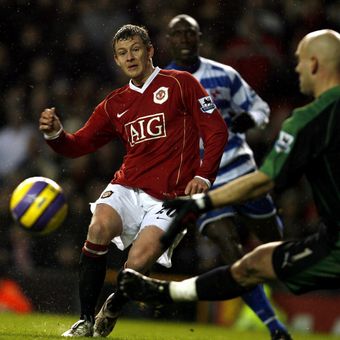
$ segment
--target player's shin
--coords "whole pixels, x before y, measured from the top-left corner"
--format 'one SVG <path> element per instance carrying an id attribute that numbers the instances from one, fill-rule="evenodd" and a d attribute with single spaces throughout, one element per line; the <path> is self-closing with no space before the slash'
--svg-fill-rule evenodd
<path id="1" fill-rule="evenodd" d="M 173 301 L 188 301 L 205 300 L 209 301 L 218 300 L 225 300 L 234 298 L 240 296 L 249 291 L 249 289 L 243 287 L 236 282 L 232 276 L 230 270 L 230 266 L 223 266 L 210 271 L 199 276 L 178 282 L 172 281 L 169 286 L 169 295 Z"/>
<path id="2" fill-rule="evenodd" d="M 233 278 L 230 270 L 231 266 L 222 266 L 201 275 L 197 277 L 196 284 L 197 296 L 198 300 L 214 301 L 215 300 L 226 300 L 234 298 L 242 295 L 248 291 L 253 288 L 245 288 L 235 281 L 235 279 Z"/>
<path id="3" fill-rule="evenodd" d="M 188 279 L 178 282 L 174 281 L 170 282 L 169 287 L 169 293 L 171 300 L 176 302 L 176 301 L 180 302 L 181 301 L 194 301 L 198 300 L 197 295 L 196 287 L 196 283 L 197 277 L 193 277 L 193 278 Z"/>
<path id="4" fill-rule="evenodd" d="M 79 285 L 79 292 L 81 307 L 81 319 L 90 319 L 94 320 L 95 309 L 97 301 L 104 283 L 106 271 L 107 252 L 108 248 L 107 246 L 93 244 L 88 241 L 86 241 L 81 253 L 80 260 Z"/>

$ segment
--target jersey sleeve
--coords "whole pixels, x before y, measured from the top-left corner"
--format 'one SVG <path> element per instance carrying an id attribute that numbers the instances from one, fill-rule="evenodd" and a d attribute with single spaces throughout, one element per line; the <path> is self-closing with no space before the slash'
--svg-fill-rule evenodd
<path id="1" fill-rule="evenodd" d="M 280 132 L 271 150 L 260 168 L 260 170 L 269 176 L 275 183 L 276 189 L 280 191 L 297 182 L 305 172 L 306 164 L 310 164 L 310 160 L 313 155 L 319 151 L 321 144 L 317 145 L 313 136 L 315 132 L 315 122 L 306 123 L 303 116 L 305 114 L 296 110 L 292 117 L 288 118 L 284 123 Z"/>
<path id="2" fill-rule="evenodd" d="M 211 98 L 199 82 L 190 74 L 185 72 L 183 77 L 184 83 L 184 105 L 187 111 L 192 114 L 195 124 L 199 131 L 204 145 L 204 155 L 201 162 L 201 165 L 196 174 L 196 175 L 208 179 L 212 184 L 214 181 L 217 173 L 224 148 L 228 139 L 228 128 L 219 111 Z"/>
<path id="3" fill-rule="evenodd" d="M 105 101 L 99 104 L 83 127 L 74 133 L 69 133 L 65 131 L 56 139 L 46 141 L 51 148 L 56 152 L 66 157 L 74 158 L 82 156 L 93 152 L 110 141 L 115 138 L 115 129 L 105 109 Z"/>
<path id="4" fill-rule="evenodd" d="M 269 120 L 270 110 L 269 106 L 250 86 L 241 76 L 236 70 L 232 69 L 232 74 L 230 87 L 231 105 L 232 110 L 236 113 L 245 112 L 249 113 L 255 122 L 256 126 L 261 127 L 267 124 Z"/>

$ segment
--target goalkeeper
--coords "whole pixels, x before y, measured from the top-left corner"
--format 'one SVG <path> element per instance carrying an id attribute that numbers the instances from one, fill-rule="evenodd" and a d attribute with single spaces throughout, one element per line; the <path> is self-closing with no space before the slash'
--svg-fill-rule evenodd
<path id="1" fill-rule="evenodd" d="M 258 171 L 240 178 L 206 194 L 195 196 L 185 201 L 178 199 L 168 202 L 168 206 L 178 208 L 176 219 L 163 240 L 165 244 L 171 239 L 171 234 L 185 222 L 196 218 L 199 214 L 211 209 L 248 200 L 263 195 L 274 188 L 281 190 L 293 184 L 305 175 L 311 187 L 316 205 L 323 223 L 318 232 L 301 240 L 269 243 L 258 247 L 230 266 L 220 267 L 199 276 L 179 282 L 158 281 L 144 278 L 139 274 L 130 270 L 125 270 L 119 279 L 119 286 L 125 295 L 137 300 L 166 302 L 175 301 L 216 300 L 226 300 L 242 295 L 256 285 L 269 280 L 279 279 L 296 295 L 319 289 L 339 289 L 340 282 L 340 145 L 340 34 L 334 30 L 324 29 L 307 34 L 299 43 L 296 52 L 297 62 L 296 71 L 299 75 L 300 92 L 315 98 L 309 105 L 294 110 L 292 116 L 285 121 L 273 148 Z"/>

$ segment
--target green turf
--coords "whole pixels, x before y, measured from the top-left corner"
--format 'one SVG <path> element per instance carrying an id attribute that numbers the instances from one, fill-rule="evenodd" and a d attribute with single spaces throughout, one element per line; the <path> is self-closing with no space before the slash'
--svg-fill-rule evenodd
<path id="1" fill-rule="evenodd" d="M 156 322 L 149 320 L 134 320 L 121 318 L 118 323 L 114 331 L 109 337 L 109 339 L 124 340 L 138 339 L 139 340 L 185 340 L 189 339 L 206 340 L 264 340 L 269 339 L 268 333 L 255 331 L 247 332 L 236 331 L 229 328 L 193 323 Z M 0 313 L 0 340 L 35 340 L 39 339 L 44 340 L 61 339 L 60 334 L 67 329 L 76 320 L 76 316 L 72 316 L 44 314 L 37 314 L 21 315 L 6 313 Z M 294 340 L 331 340 L 339 339 L 339 337 L 328 335 L 294 334 L 293 332 Z"/>

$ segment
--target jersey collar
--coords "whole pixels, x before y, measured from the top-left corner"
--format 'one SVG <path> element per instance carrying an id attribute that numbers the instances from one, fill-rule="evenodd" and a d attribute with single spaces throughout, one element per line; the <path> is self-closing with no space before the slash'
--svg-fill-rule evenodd
<path id="1" fill-rule="evenodd" d="M 158 74 L 160 70 L 160 68 L 159 67 L 155 67 L 154 71 L 152 73 L 143 85 L 142 87 L 138 87 L 134 85 L 131 79 L 130 78 L 129 85 L 130 89 L 137 92 L 142 93 L 146 90 L 153 80 Z"/>

